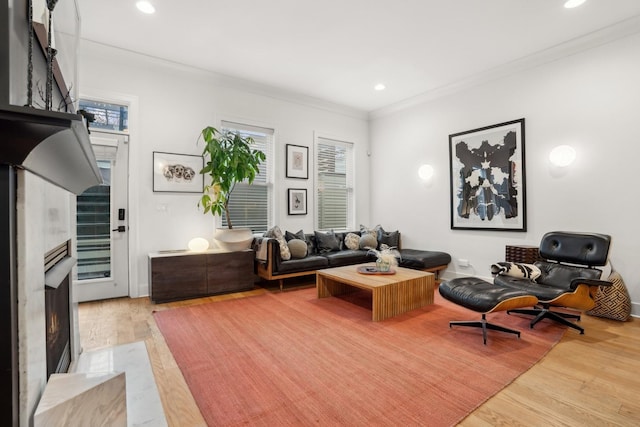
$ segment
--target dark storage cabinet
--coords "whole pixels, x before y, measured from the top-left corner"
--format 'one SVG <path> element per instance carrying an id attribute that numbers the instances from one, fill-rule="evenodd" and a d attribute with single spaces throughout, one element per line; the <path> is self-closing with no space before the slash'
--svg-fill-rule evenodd
<path id="1" fill-rule="evenodd" d="M 244 251 L 242 252 L 232 252 L 206 255 L 207 273 L 207 290 L 208 294 L 214 294 L 239 291 L 253 288 L 254 282 L 253 266 L 254 266 L 254 251 Z"/>
<path id="2" fill-rule="evenodd" d="M 252 250 L 236 252 L 213 252 L 197 253 L 185 252 L 149 254 L 150 297 L 152 301 L 158 303 L 206 296 L 252 289 L 254 285 L 254 275 L 253 268 L 254 254 Z"/>

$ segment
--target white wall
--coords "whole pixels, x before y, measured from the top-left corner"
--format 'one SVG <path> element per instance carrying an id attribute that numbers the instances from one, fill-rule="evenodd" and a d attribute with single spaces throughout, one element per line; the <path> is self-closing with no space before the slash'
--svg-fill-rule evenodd
<path id="1" fill-rule="evenodd" d="M 204 215 L 197 209 L 198 195 L 157 193 L 152 192 L 152 151 L 161 151 L 188 154 L 201 154 L 202 146 L 196 144 L 201 129 L 208 125 L 218 126 L 221 119 L 235 120 L 276 129 L 274 202 L 275 206 L 275 223 L 284 230 L 313 232 L 314 204 L 309 204 L 307 216 L 288 216 L 286 206 L 286 188 L 306 188 L 312 202 L 314 168 L 310 167 L 310 180 L 285 180 L 285 144 L 308 145 L 311 160 L 313 155 L 313 134 L 317 132 L 355 143 L 357 164 L 357 217 L 366 222 L 369 214 L 368 123 L 364 113 L 262 88 L 210 73 L 82 40 L 79 54 L 80 96 L 105 96 L 121 94 L 124 98 L 137 100 L 130 122 L 131 136 L 130 148 L 131 170 L 130 180 L 135 197 L 130 226 L 134 237 L 135 261 L 132 271 L 138 273 L 131 277 L 132 296 L 148 295 L 147 253 L 160 250 L 184 249 L 191 238 L 201 236 L 210 240 L 214 230 L 213 217 Z"/>
<path id="2" fill-rule="evenodd" d="M 640 149 L 638 123 L 640 108 L 640 36 L 636 34 L 478 87 L 390 114 L 377 116 L 371 121 L 371 156 L 372 222 L 403 230 L 403 246 L 448 251 L 454 259 L 445 276 L 468 275 L 490 277 L 489 265 L 504 258 L 505 244 L 538 244 L 544 232 L 556 230 L 597 232 L 609 234 L 614 238 L 610 254 L 613 266 L 621 273 L 631 294 L 635 314 L 640 314 L 640 229 L 637 213 L 640 209 L 639 191 L 636 184 Z M 450 229 L 450 200 L 448 134 L 525 117 L 526 185 L 528 232 L 467 231 Z M 577 161 L 562 174 L 555 173 L 547 162 L 549 151 L 558 144 L 572 144 L 578 153 Z M 417 176 L 417 169 L 423 162 L 435 166 L 435 176 L 430 184 L 421 183 Z M 469 259 L 470 267 L 459 267 L 457 259 Z"/>

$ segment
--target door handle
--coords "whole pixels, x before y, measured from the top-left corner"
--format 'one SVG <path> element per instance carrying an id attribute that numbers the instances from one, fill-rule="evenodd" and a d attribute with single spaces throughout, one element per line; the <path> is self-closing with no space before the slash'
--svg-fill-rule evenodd
<path id="1" fill-rule="evenodd" d="M 126 226 L 122 225 L 121 225 L 119 226 L 118 227 L 118 228 L 111 230 L 113 231 L 122 232 L 126 232 Z"/>

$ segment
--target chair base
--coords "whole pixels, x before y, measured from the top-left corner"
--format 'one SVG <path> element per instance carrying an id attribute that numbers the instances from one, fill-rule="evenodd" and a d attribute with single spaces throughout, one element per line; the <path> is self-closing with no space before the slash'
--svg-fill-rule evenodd
<path id="1" fill-rule="evenodd" d="M 584 328 L 566 319 L 575 319 L 580 322 L 581 315 L 551 311 L 549 307 L 543 305 L 542 308 L 524 309 L 516 309 L 508 310 L 506 314 L 516 313 L 537 316 L 530 322 L 530 328 L 533 329 L 534 325 L 543 319 L 547 318 L 549 319 L 578 330 L 580 334 L 584 334 Z"/>
<path id="2" fill-rule="evenodd" d="M 486 314 L 483 313 L 481 321 L 450 321 L 449 325 L 451 329 L 453 325 L 459 326 L 478 327 L 482 328 L 483 336 L 483 342 L 486 346 L 487 338 L 487 330 L 489 329 L 508 333 L 515 334 L 520 338 L 520 332 L 516 330 L 507 328 L 502 326 L 491 323 L 486 320 Z"/>

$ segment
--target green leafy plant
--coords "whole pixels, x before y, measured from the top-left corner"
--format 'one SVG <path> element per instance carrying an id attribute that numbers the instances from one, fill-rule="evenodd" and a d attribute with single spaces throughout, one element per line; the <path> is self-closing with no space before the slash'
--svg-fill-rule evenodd
<path id="1" fill-rule="evenodd" d="M 233 228 L 228 207 L 230 194 L 238 182 L 246 181 L 251 185 L 259 171 L 259 165 L 266 159 L 266 155 L 261 151 L 250 147 L 254 142 L 251 137 L 243 136 L 237 132 L 228 130 L 220 131 L 213 127 L 209 126 L 202 130 L 201 137 L 204 141 L 203 156 L 205 160 L 205 165 L 199 173 L 209 177 L 209 182 L 205 187 L 198 206 L 202 206 L 205 214 L 221 215 L 225 213 L 229 229 Z"/>

